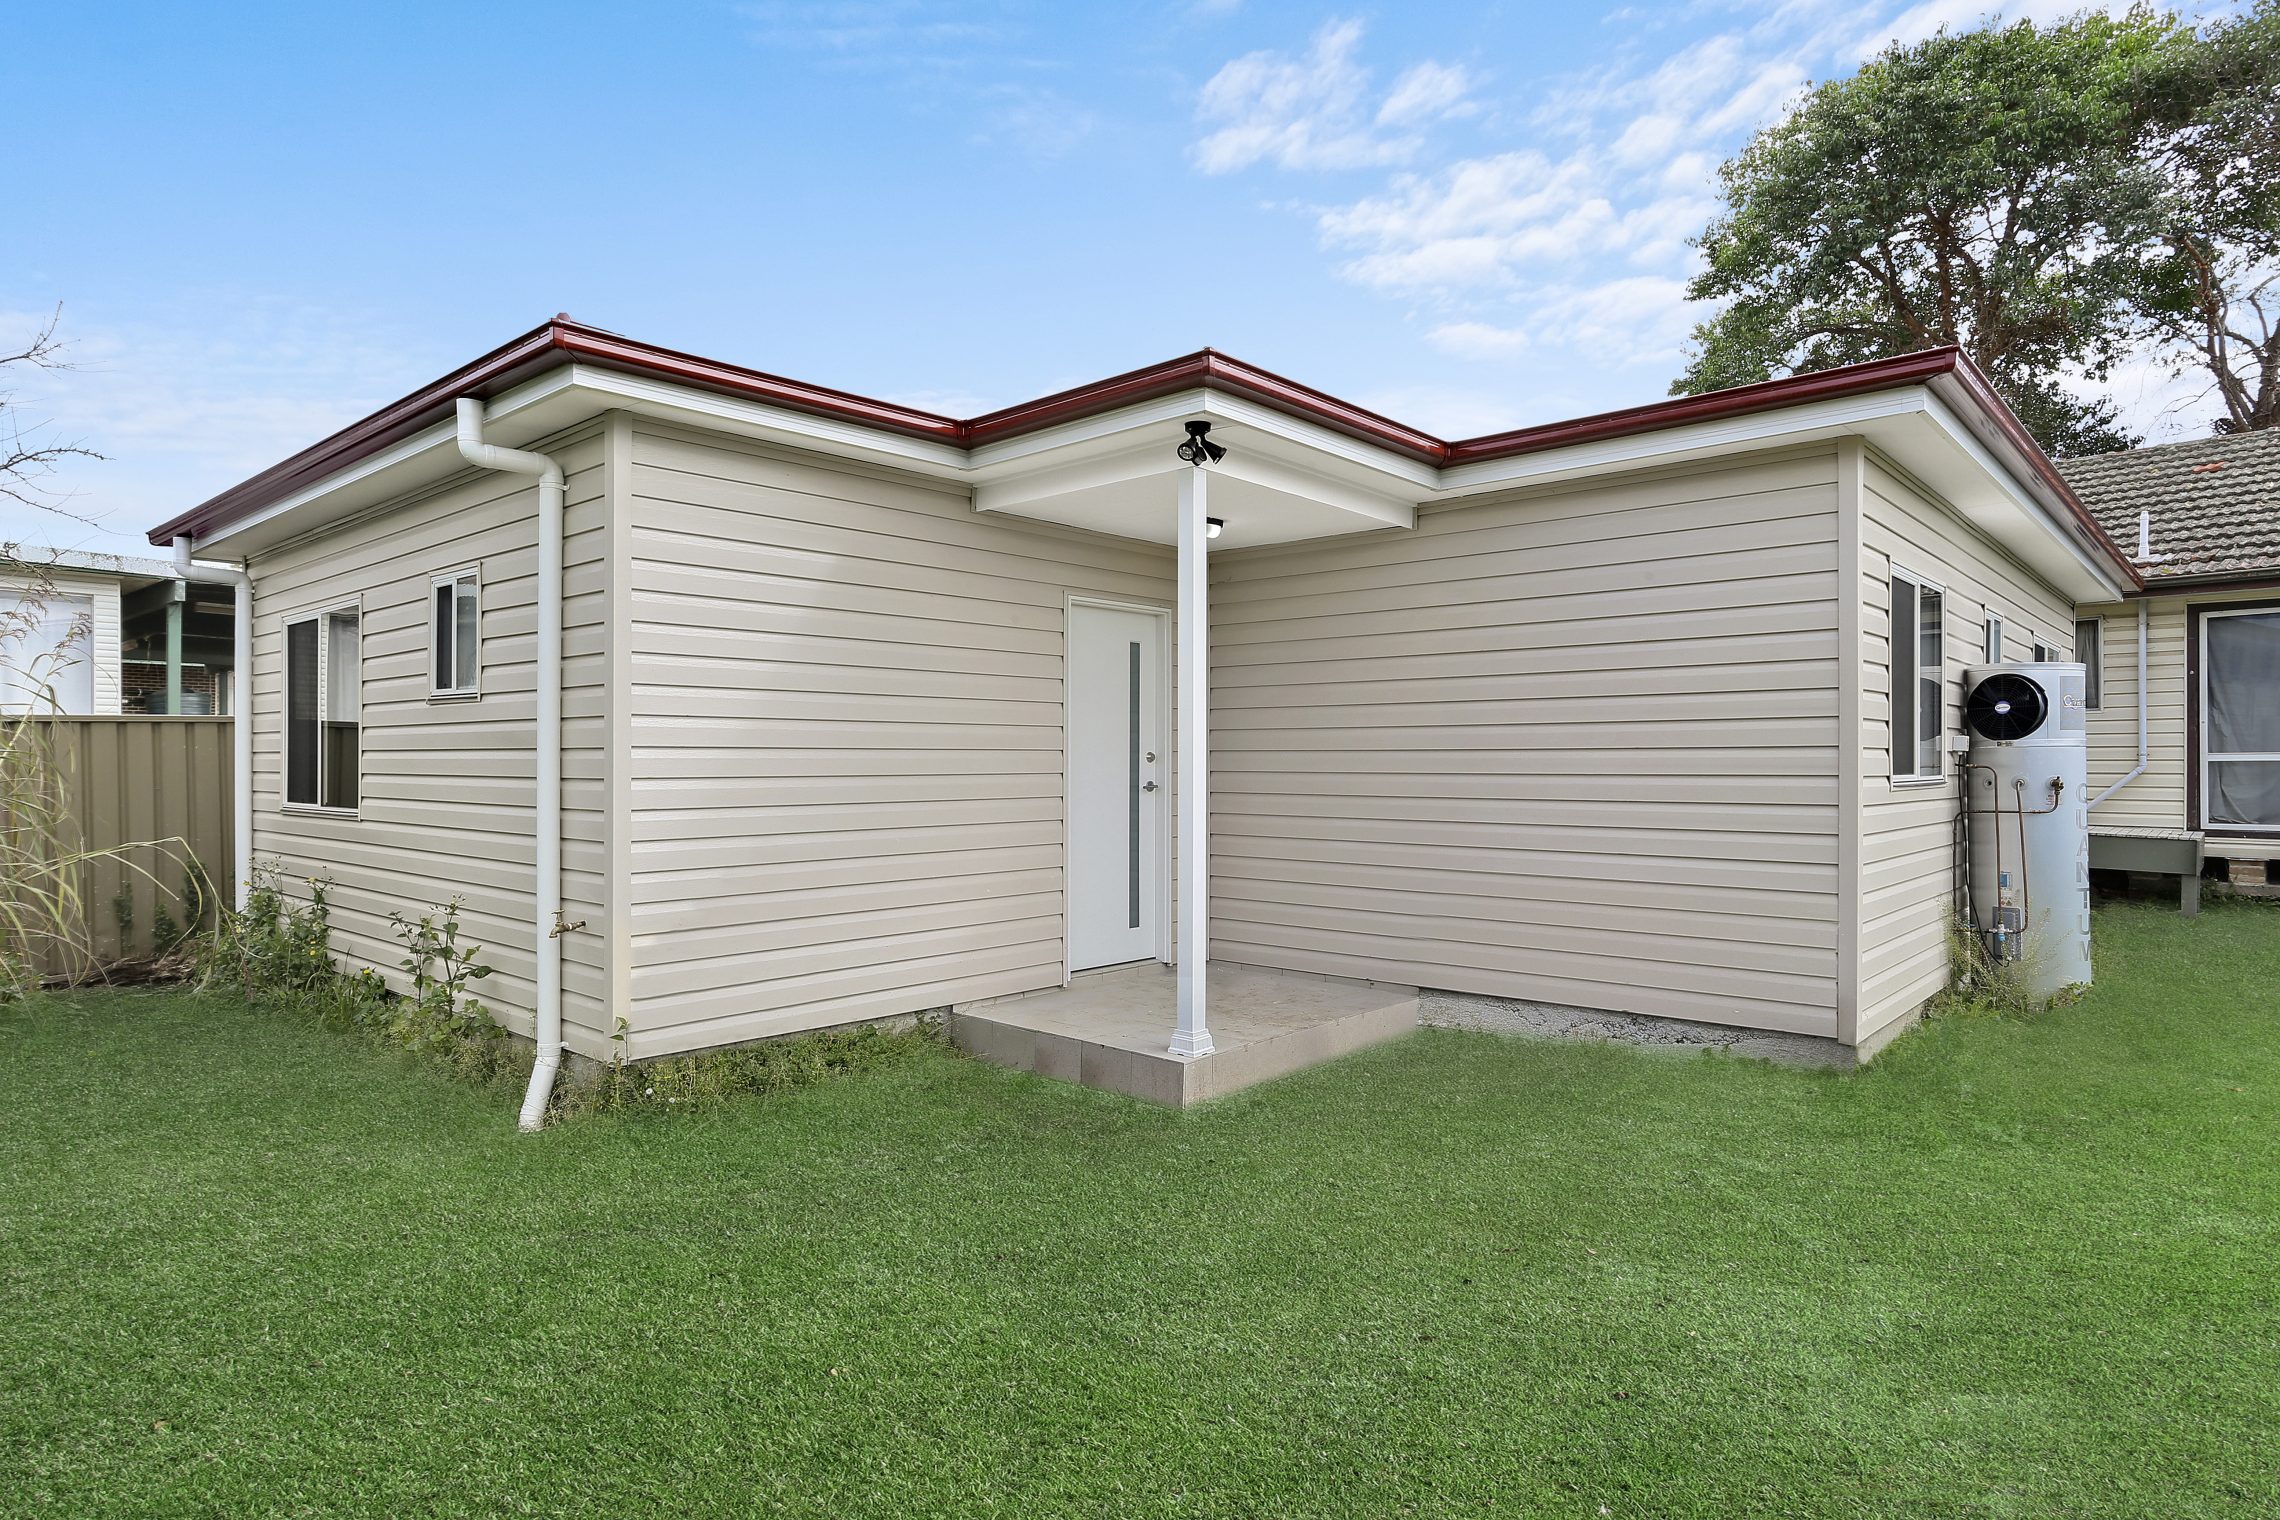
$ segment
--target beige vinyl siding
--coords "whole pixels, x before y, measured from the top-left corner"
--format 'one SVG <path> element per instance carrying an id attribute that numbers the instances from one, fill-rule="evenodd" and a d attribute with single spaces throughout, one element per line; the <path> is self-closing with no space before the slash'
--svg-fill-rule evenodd
<path id="1" fill-rule="evenodd" d="M 536 487 L 520 477 L 482 472 L 428 496 L 328 529 L 319 537 L 260 556 L 254 563 L 253 695 L 255 854 L 279 861 L 289 886 L 319 874 L 332 878 L 333 944 L 350 966 L 371 965 L 402 986 L 389 911 L 413 914 L 461 895 L 466 933 L 495 971 L 476 991 L 512 1029 L 531 1032 L 535 1010 L 533 943 Z M 608 1055 L 604 762 L 609 538 L 602 434 L 590 428 L 572 440 L 542 445 L 564 464 L 567 478 L 564 628 L 564 913 L 586 926 L 563 937 L 565 1040 L 581 1054 Z M 361 798 L 356 818 L 290 811 L 282 806 L 283 623 L 344 602 L 361 605 Z M 430 576 L 471 563 L 481 570 L 481 698 L 430 700 Z"/>
<path id="2" fill-rule="evenodd" d="M 2275 600 L 2275 592 L 2264 589 L 2149 598 L 2148 616 L 2148 769 L 2090 813 L 2092 832 L 2105 828 L 2189 829 L 2188 730 L 2192 709 L 2188 686 L 2189 609 Z M 2077 616 L 2102 619 L 2104 626 L 2104 685 L 2100 710 L 2091 713 L 2089 727 L 2089 786 L 2093 798 L 2127 774 L 2136 765 L 2138 737 L 2136 682 L 2137 603 L 2082 607 Z"/>
<path id="3" fill-rule="evenodd" d="M 2189 829 L 2187 782 L 2187 603 L 2179 598 L 2151 602 L 2147 619 L 2148 770 L 2090 813 L 2091 828 Z M 2103 623 L 2103 680 L 2100 708 L 2088 716 L 2088 784 L 2093 798 L 2123 778 L 2136 765 L 2138 748 L 2136 603 L 2084 607 L 2077 614 Z"/>
<path id="4" fill-rule="evenodd" d="M 1213 955 L 1219 959 L 1482 994 L 1828 1035 L 1836 1034 L 1839 660 L 1836 456 L 1827 448 L 1425 510 L 1416 529 L 1230 554 L 1213 568 Z"/>
<path id="5" fill-rule="evenodd" d="M 718 1045 L 1061 984 L 1063 971 L 1063 637 L 1071 592 L 1163 605 L 1173 601 L 1172 553 L 1159 547 L 975 513 L 964 492 L 706 436 L 636 424 L 629 538 L 630 1054 Z"/>
<path id="6" fill-rule="evenodd" d="M 1906 785 L 1891 780 L 1891 715 L 1890 574 L 1895 565 L 1941 587 L 1947 734 L 1961 734 L 1962 671 L 1984 661 L 1984 624 L 1990 609 L 2004 618 L 2004 658 L 2028 660 L 2037 639 L 2071 652 L 2074 612 L 2069 601 L 1879 456 L 1869 452 L 1862 473 L 1860 524 L 1861 825 L 1858 916 L 1857 1043 L 1868 1043 L 1887 1025 L 1914 1012 L 1947 980 L 1947 925 L 1952 917 L 1958 767 L 1949 757 L 1940 782 Z"/>

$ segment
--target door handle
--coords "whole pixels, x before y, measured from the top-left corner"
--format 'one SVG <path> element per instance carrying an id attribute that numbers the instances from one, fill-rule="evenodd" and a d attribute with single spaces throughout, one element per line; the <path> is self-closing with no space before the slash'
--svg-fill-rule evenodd
<path id="1" fill-rule="evenodd" d="M 1141 791 L 1152 793 L 1158 789 L 1158 783 L 1152 780 L 1142 783 Z"/>

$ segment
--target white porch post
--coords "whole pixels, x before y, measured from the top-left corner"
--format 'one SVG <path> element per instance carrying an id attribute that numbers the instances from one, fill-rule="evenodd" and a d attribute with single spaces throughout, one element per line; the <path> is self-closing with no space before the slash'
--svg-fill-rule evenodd
<path id="1" fill-rule="evenodd" d="M 1206 759 L 1208 750 L 1207 531 L 1208 499 L 1207 471 L 1200 463 L 1180 473 L 1177 543 L 1177 805 L 1178 810 L 1176 924 L 1177 1025 L 1169 1050 L 1175 1056 L 1200 1057 L 1214 1050 L 1206 1019 L 1208 828 Z"/>

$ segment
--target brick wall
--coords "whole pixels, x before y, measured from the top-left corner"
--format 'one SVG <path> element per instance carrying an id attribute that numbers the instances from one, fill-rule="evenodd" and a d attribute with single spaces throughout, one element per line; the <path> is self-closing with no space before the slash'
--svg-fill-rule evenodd
<path id="1" fill-rule="evenodd" d="M 128 713 L 148 712 L 162 708 L 167 684 L 165 665 L 161 662 L 142 662 L 129 659 L 122 663 L 123 708 Z M 212 668 L 185 663 L 181 674 L 186 708 L 193 708 L 193 694 L 201 694 L 208 700 L 204 711 L 211 713 L 217 684 L 216 673 Z"/>

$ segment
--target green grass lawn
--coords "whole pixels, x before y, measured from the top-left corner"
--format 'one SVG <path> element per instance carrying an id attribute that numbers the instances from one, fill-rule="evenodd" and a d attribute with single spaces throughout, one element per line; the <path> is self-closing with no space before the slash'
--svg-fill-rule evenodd
<path id="1" fill-rule="evenodd" d="M 2220 904 L 2195 923 L 2155 907 L 2100 910 L 2100 985 L 2080 1004 L 2028 1021 L 1950 1021 L 1915 1033 L 1858 1076 L 1433 1031 L 1184 1115 L 934 1054 L 848 1081 L 691 1115 L 632 1114 L 517 1137 L 510 1100 L 275 1014 L 176 994 L 103 993 L 0 1014 L 0 1511 L 10 1515 L 1443 1515 L 2265 1515 L 2280 1509 L 2280 912 Z"/>

